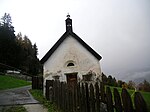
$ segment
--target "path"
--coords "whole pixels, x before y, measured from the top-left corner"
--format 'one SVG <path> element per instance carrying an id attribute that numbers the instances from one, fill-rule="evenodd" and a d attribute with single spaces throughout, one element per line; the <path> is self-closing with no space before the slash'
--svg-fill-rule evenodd
<path id="1" fill-rule="evenodd" d="M 2 108 L 4 108 L 8 106 L 15 105 L 24 105 L 24 106 L 28 112 L 47 112 L 47 109 L 46 109 L 40 104 L 39 103 L 37 100 L 35 100 L 29 92 L 28 90 L 31 89 L 31 86 L 23 86 L 25 87 L 15 88 L 16 89 L 2 90 L 0 92 L 0 110 L 1 112 Z"/>
<path id="2" fill-rule="evenodd" d="M 47 108 L 43 107 L 43 105 L 39 104 L 31 104 L 29 105 L 24 105 L 24 106 L 28 112 L 48 112 Z"/>
<path id="3" fill-rule="evenodd" d="M 29 92 L 28 90 L 31 89 L 31 86 L 26 86 L 24 87 L 17 88 L 13 89 L 5 90 L 0 91 L 0 105 L 2 106 L 9 105 L 24 104 L 29 104 L 40 103 L 36 100 L 35 100 Z"/>

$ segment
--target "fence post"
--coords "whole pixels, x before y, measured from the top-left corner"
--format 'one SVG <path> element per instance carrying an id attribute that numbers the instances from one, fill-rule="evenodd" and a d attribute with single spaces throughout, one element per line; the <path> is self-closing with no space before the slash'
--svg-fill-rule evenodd
<path id="1" fill-rule="evenodd" d="M 90 105 L 90 109 L 91 111 L 89 112 L 95 112 L 95 101 L 94 88 L 92 84 L 90 84 L 90 99 L 89 97 L 90 101 L 89 99 Z"/>
<path id="2" fill-rule="evenodd" d="M 56 96 L 57 98 L 56 93 L 56 88 L 57 90 L 56 86 L 57 84 L 55 80 L 53 83 L 54 84 L 53 89 L 53 93 L 54 97 L 53 102 L 56 103 Z"/>
<path id="3" fill-rule="evenodd" d="M 32 89 L 35 89 L 35 80 L 34 82 L 35 79 L 33 75 L 32 78 Z"/>
<path id="4" fill-rule="evenodd" d="M 38 89 L 42 89 L 43 91 L 43 76 L 39 76 L 38 79 Z"/>
<path id="5" fill-rule="evenodd" d="M 123 106 L 124 112 L 133 112 L 133 106 L 132 101 L 130 95 L 127 91 L 127 90 L 123 88 L 122 91 L 121 95 L 122 97 Z"/>
<path id="6" fill-rule="evenodd" d="M 98 82 L 96 82 L 95 87 L 96 92 L 95 90 L 96 93 L 96 112 L 100 112 L 100 95 Z"/>
<path id="7" fill-rule="evenodd" d="M 101 102 L 106 103 L 105 94 L 105 88 L 103 83 L 101 81 L 100 86 L 100 90 Z"/>
<path id="8" fill-rule="evenodd" d="M 82 96 L 81 98 L 82 94 L 81 96 L 81 90 L 80 83 L 78 83 L 77 86 L 77 112 L 83 112 L 81 111 L 82 105 L 81 101 L 82 103 Z"/>
<path id="9" fill-rule="evenodd" d="M 57 87 L 58 94 L 57 99 L 58 97 L 57 102 L 58 107 L 60 110 L 61 105 L 60 107 L 61 103 L 61 85 L 59 80 L 57 81 L 57 85 L 58 89 Z"/>
<path id="10" fill-rule="evenodd" d="M 65 84 L 66 83 L 62 82 L 61 83 L 62 91 L 61 89 L 62 93 L 62 99 L 61 103 L 62 101 L 61 107 L 62 105 L 61 109 L 62 107 L 63 112 L 65 112 L 65 103 L 66 99 L 65 101 L 66 97 L 65 95 L 66 93 Z"/>
<path id="11" fill-rule="evenodd" d="M 43 77 L 37 76 L 32 76 L 32 89 L 43 89 Z"/>
<path id="12" fill-rule="evenodd" d="M 90 108 L 89 97 L 89 92 L 88 83 L 85 83 L 85 87 L 86 95 L 86 112 L 90 112 Z"/>
<path id="13" fill-rule="evenodd" d="M 114 96 L 115 108 L 116 112 L 122 112 L 122 105 L 120 96 L 118 91 L 115 87 L 114 90 Z"/>
<path id="14" fill-rule="evenodd" d="M 74 99 L 73 103 L 74 107 L 73 112 L 77 112 L 78 111 L 77 107 L 78 109 L 78 102 L 77 97 L 78 99 L 77 94 L 77 85 L 78 87 L 77 82 L 74 86 L 73 96 L 74 98 L 72 99 Z"/>
<path id="15" fill-rule="evenodd" d="M 64 92 L 65 96 L 65 111 L 63 112 L 69 112 L 68 105 L 68 88 L 66 82 L 64 88 L 65 86 L 65 94 Z"/>
<path id="16" fill-rule="evenodd" d="M 82 82 L 81 93 L 81 100 L 82 98 L 81 103 L 81 112 L 87 112 L 87 108 L 86 99 L 86 93 L 84 84 Z"/>
<path id="17" fill-rule="evenodd" d="M 53 101 L 53 89 L 52 91 L 53 87 L 53 80 L 46 80 L 46 90 L 45 95 L 47 100 L 49 100 Z"/>
<path id="18" fill-rule="evenodd" d="M 72 112 L 73 112 L 72 108 L 73 110 L 72 100 L 73 102 L 72 95 L 72 89 L 71 91 L 70 87 L 68 87 L 68 101 L 69 105 L 68 103 L 69 111 Z"/>
<path id="19" fill-rule="evenodd" d="M 59 83 L 57 79 L 56 82 L 56 94 L 55 92 L 56 96 L 55 100 L 56 98 L 56 104 L 58 108 L 59 105 L 59 101 L 58 103 L 59 99 L 59 86 L 58 88 Z"/>
<path id="20" fill-rule="evenodd" d="M 63 82 L 61 82 L 60 85 L 60 101 L 59 99 L 60 105 L 60 107 L 63 111 L 63 107 L 64 95 L 63 90 L 64 92 Z"/>
<path id="21" fill-rule="evenodd" d="M 135 108 L 136 112 L 147 112 L 148 111 L 147 108 L 146 103 L 142 96 L 139 92 L 135 92 L 134 100 Z"/>
<path id="22" fill-rule="evenodd" d="M 33 85 L 33 89 L 37 89 L 38 80 L 36 79 L 38 79 L 37 76 L 33 76 L 32 79 L 33 84 L 31 85 Z"/>
<path id="23" fill-rule="evenodd" d="M 107 108 L 108 112 L 114 112 L 113 103 L 112 98 L 112 94 L 109 86 L 108 88 L 107 86 L 106 90 L 106 94 Z"/>

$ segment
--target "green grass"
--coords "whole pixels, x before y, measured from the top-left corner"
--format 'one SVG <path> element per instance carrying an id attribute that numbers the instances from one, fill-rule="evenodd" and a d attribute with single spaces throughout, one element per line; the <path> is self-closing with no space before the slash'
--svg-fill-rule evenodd
<path id="1" fill-rule="evenodd" d="M 16 106 L 2 107 L 4 108 L 0 111 L 3 112 L 27 112 L 25 108 L 26 107 L 24 107 L 20 105 L 16 105 Z"/>
<path id="2" fill-rule="evenodd" d="M 150 92 L 140 92 L 144 98 L 144 100 L 145 100 L 147 104 L 148 110 L 150 112 Z"/>
<path id="3" fill-rule="evenodd" d="M 14 78 L 9 76 L 1 75 L 0 76 L 0 90 L 2 90 L 14 88 L 20 87 L 24 86 L 31 85 L 31 83 L 26 81 Z"/>
<path id="4" fill-rule="evenodd" d="M 43 95 L 42 91 L 40 90 L 30 90 L 30 92 L 34 98 L 44 105 L 48 110 L 48 112 L 58 112 L 58 110 L 54 104 L 49 101 L 47 101 Z"/>

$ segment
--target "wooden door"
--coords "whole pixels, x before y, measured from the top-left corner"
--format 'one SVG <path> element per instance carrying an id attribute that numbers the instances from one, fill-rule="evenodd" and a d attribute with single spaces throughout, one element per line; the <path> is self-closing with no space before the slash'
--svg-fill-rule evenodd
<path id="1" fill-rule="evenodd" d="M 74 88 L 77 83 L 77 73 L 73 73 L 65 75 L 67 76 L 67 83 L 69 87 L 70 88 Z"/>

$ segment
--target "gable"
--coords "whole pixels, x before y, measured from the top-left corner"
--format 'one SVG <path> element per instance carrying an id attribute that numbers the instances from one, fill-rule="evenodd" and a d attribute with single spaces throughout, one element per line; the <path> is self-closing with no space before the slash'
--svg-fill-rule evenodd
<path id="1" fill-rule="evenodd" d="M 71 31 L 66 31 L 62 36 L 54 45 L 46 54 L 41 60 L 42 61 L 40 61 L 43 65 L 55 51 L 60 45 L 60 43 L 61 45 L 63 41 L 70 35 L 74 38 L 85 48 L 96 58 L 99 60 L 101 60 L 102 57 L 97 53 L 88 45 L 78 36 L 73 32 Z"/>

